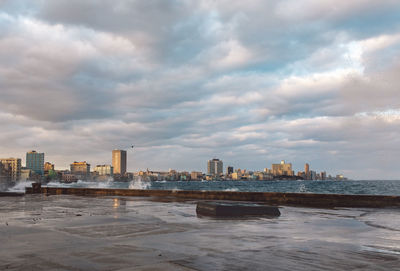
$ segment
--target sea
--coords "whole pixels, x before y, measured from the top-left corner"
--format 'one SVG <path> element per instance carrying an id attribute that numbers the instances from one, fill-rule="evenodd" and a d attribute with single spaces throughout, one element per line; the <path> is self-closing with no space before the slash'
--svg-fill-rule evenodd
<path id="1" fill-rule="evenodd" d="M 57 181 L 53 181 L 43 186 L 54 187 L 75 187 L 98 188 L 138 189 L 167 190 L 186 190 L 209 191 L 230 191 L 253 192 L 279 192 L 302 193 L 343 194 L 368 195 L 395 195 L 400 196 L 400 180 L 368 180 L 326 181 L 316 181 L 300 180 L 296 181 L 290 180 L 264 181 L 164 181 L 146 181 L 139 178 L 130 182 L 120 182 L 108 181 L 104 182 L 84 181 L 80 180 L 75 183 L 68 184 Z M 8 191 L 17 192 L 23 192 L 26 186 L 31 186 L 31 182 L 21 182 L 16 185 L 8 189 Z"/>

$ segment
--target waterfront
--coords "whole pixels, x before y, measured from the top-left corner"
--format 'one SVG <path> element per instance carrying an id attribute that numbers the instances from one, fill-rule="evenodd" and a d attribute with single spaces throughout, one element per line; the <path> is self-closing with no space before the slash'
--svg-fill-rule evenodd
<path id="1" fill-rule="evenodd" d="M 259 218 L 232 220 L 220 220 L 196 217 L 196 201 L 171 201 L 164 199 L 121 197 L 98 197 L 26 195 L 25 197 L 13 198 L 6 197 L 0 198 L 0 269 L 17 270 L 209 270 L 400 270 L 400 213 L 398 209 L 364 209 L 354 208 L 328 209 L 280 207 L 282 215 L 276 219 Z"/>

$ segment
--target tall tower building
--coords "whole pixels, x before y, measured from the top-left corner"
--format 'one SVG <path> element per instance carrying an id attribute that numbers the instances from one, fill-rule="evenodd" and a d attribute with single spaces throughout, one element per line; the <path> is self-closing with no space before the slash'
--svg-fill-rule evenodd
<path id="1" fill-rule="evenodd" d="M 305 165 L 305 176 L 307 180 L 311 179 L 309 168 L 309 164 L 307 162 Z"/>
<path id="2" fill-rule="evenodd" d="M 113 173 L 116 174 L 124 175 L 126 173 L 127 165 L 127 152 L 124 150 L 113 150 L 112 153 L 112 159 Z"/>
<path id="3" fill-rule="evenodd" d="M 219 175 L 223 174 L 223 163 L 221 160 L 217 159 L 212 159 L 207 162 L 207 175 L 219 176 Z"/>
<path id="4" fill-rule="evenodd" d="M 21 159 L 17 158 L 0 158 L 0 161 L 8 171 L 8 178 L 13 182 L 19 181 L 21 176 Z"/>
<path id="5" fill-rule="evenodd" d="M 26 168 L 30 169 L 36 173 L 36 174 L 43 175 L 44 173 L 44 153 L 39 153 L 33 150 L 31 151 L 26 153 Z"/>

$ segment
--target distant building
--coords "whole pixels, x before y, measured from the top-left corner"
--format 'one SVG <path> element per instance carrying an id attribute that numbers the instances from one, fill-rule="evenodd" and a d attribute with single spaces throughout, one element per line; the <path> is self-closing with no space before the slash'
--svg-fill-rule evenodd
<path id="1" fill-rule="evenodd" d="M 11 177 L 10 170 L 8 166 L 9 165 L 3 165 L 1 162 L 0 165 L 0 187 L 1 189 L 2 185 L 7 184 L 10 182 L 11 182 Z"/>
<path id="2" fill-rule="evenodd" d="M 0 163 L 2 163 L 7 170 L 8 178 L 13 182 L 19 181 L 21 176 L 21 159 L 17 158 L 2 158 L 4 159 L 0 159 Z"/>
<path id="3" fill-rule="evenodd" d="M 32 170 L 27 168 L 22 168 L 21 171 L 21 175 L 20 180 L 25 181 L 31 179 L 32 174 Z"/>
<path id="4" fill-rule="evenodd" d="M 235 171 L 237 172 L 233 172 L 232 175 L 232 180 L 240 180 L 242 176 L 242 173 L 239 171 Z"/>
<path id="5" fill-rule="evenodd" d="M 198 172 L 192 171 L 190 177 L 191 175 L 191 180 L 202 180 L 203 176 L 203 173 L 202 172 Z"/>
<path id="6" fill-rule="evenodd" d="M 310 179 L 311 179 L 309 167 L 309 165 L 307 162 L 305 165 L 305 172 L 304 170 L 305 175 L 305 179 L 309 180 Z"/>
<path id="7" fill-rule="evenodd" d="M 179 175 L 177 171 L 173 169 L 169 169 L 167 176 L 168 176 L 168 179 L 172 181 L 177 180 L 179 179 Z"/>
<path id="8" fill-rule="evenodd" d="M 309 180 L 317 180 L 317 173 L 315 171 L 311 170 L 309 174 L 310 176 Z"/>
<path id="9" fill-rule="evenodd" d="M 290 163 L 285 163 L 285 162 L 283 159 L 280 164 L 272 164 L 272 174 L 275 176 L 279 176 L 284 175 L 289 176 L 293 176 L 292 164 Z"/>
<path id="10" fill-rule="evenodd" d="M 228 166 L 226 170 L 226 174 L 228 175 L 233 173 L 234 172 L 234 168 L 232 166 Z"/>
<path id="11" fill-rule="evenodd" d="M 57 175 L 55 171 L 55 165 L 49 162 L 45 162 L 44 167 L 44 176 L 45 176 L 47 180 L 49 180 L 57 178 Z"/>
<path id="12" fill-rule="evenodd" d="M 113 176 L 113 167 L 110 165 L 98 165 L 94 168 L 94 172 L 95 172 L 100 176 Z"/>
<path id="13" fill-rule="evenodd" d="M 54 170 L 55 168 L 54 164 L 50 163 L 51 162 L 46 162 L 44 165 L 44 171 Z"/>
<path id="14" fill-rule="evenodd" d="M 37 174 L 43 176 L 44 174 L 44 153 L 39 153 L 33 150 L 31 151 L 26 153 L 26 168 L 30 169 Z"/>
<path id="15" fill-rule="evenodd" d="M 76 162 L 76 161 L 70 165 L 70 169 L 71 173 L 72 174 L 84 180 L 89 179 L 90 177 L 90 163 L 89 165 L 86 161 L 82 162 Z"/>
<path id="16" fill-rule="evenodd" d="M 112 153 L 112 163 L 114 174 L 118 174 L 123 175 L 126 173 L 127 167 L 127 152 L 124 150 L 113 150 Z"/>
<path id="17" fill-rule="evenodd" d="M 191 174 L 189 172 L 183 171 L 184 172 L 180 172 L 179 175 L 179 180 L 182 181 L 189 181 L 191 178 Z"/>
<path id="18" fill-rule="evenodd" d="M 75 174 L 65 173 L 66 172 L 62 173 L 62 177 L 61 178 L 62 182 L 69 183 L 77 182 L 78 180 L 77 176 L 73 175 Z"/>
<path id="19" fill-rule="evenodd" d="M 218 176 L 222 174 L 223 174 L 223 163 L 221 160 L 217 159 L 212 159 L 207 162 L 207 175 Z"/>

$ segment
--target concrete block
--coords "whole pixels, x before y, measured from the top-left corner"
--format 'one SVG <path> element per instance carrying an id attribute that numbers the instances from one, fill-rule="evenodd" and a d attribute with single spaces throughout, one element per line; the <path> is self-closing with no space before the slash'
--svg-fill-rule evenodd
<path id="1" fill-rule="evenodd" d="M 37 183 L 32 183 L 32 192 L 35 194 L 39 193 L 40 195 L 41 191 L 41 183 L 35 182 Z"/>
<path id="2" fill-rule="evenodd" d="M 233 217 L 256 216 L 266 216 L 275 217 L 280 216 L 280 212 L 278 207 L 258 204 L 252 203 L 230 202 L 198 202 L 196 210 L 197 214 L 201 216 L 226 217 Z"/>

